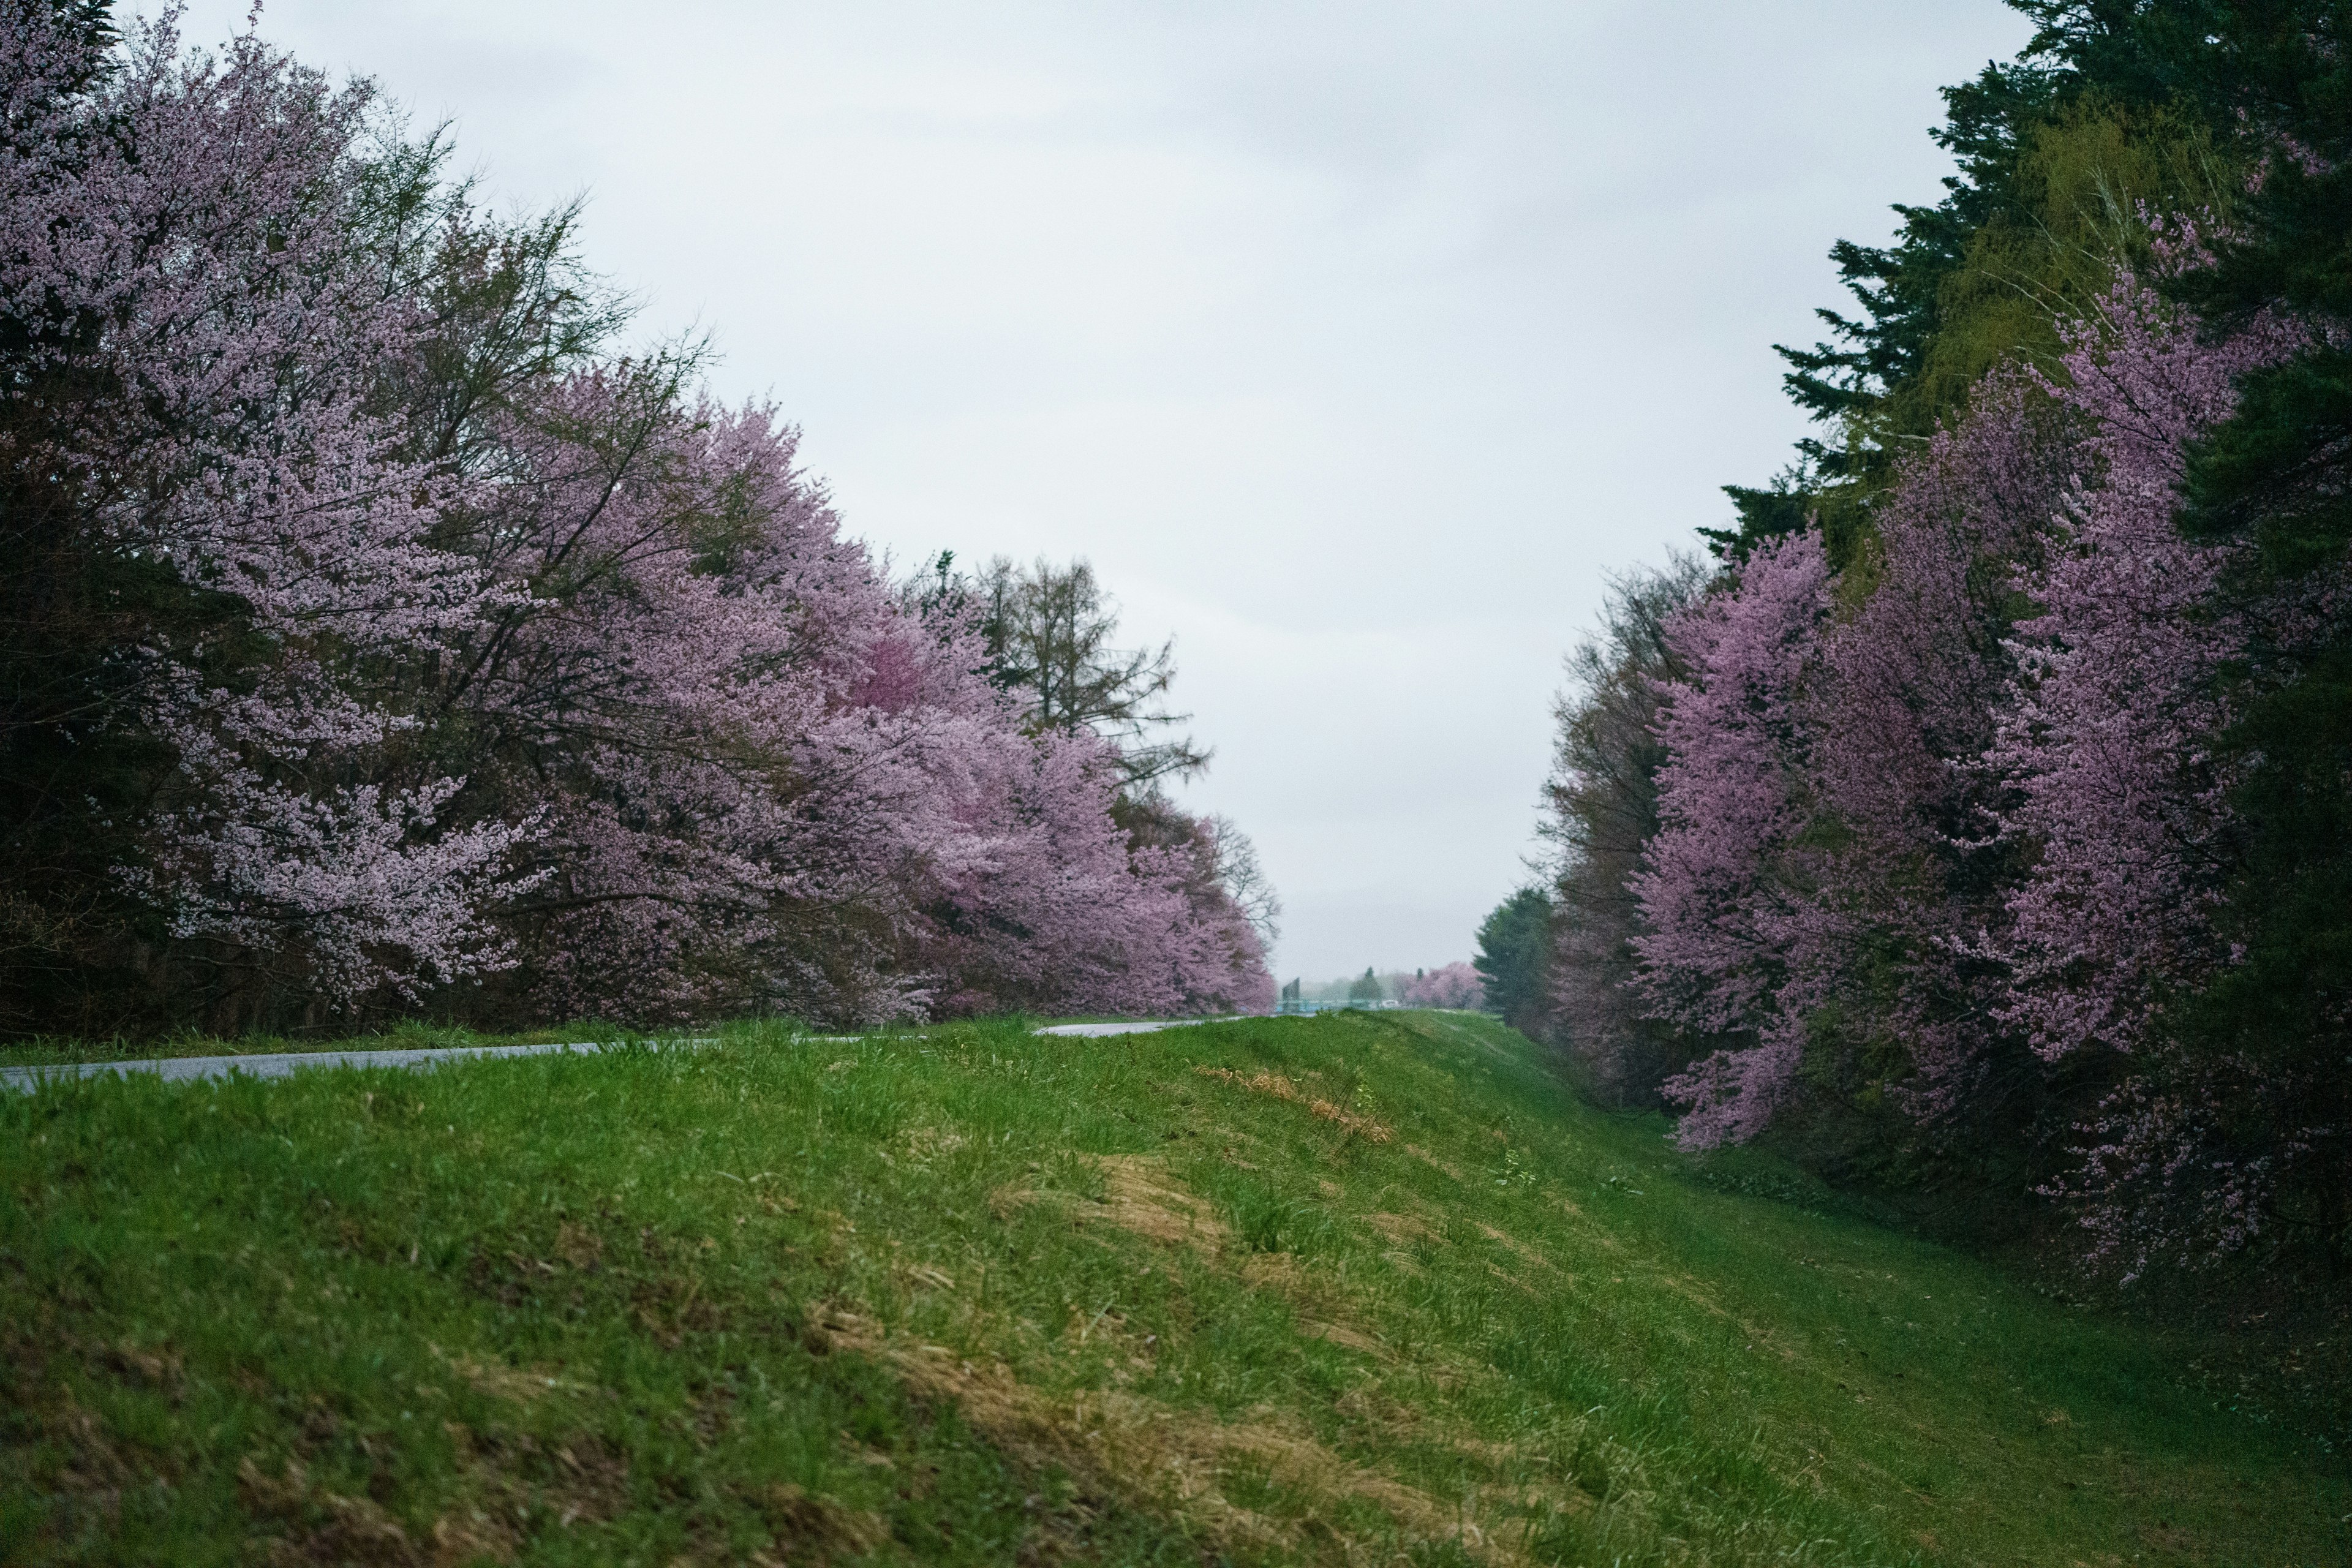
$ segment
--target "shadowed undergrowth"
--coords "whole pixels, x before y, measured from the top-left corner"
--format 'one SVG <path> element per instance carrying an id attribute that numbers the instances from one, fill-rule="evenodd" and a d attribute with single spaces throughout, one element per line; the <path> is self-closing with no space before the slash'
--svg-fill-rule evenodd
<path id="1" fill-rule="evenodd" d="M 1034 1038 L 1013 1025 L 957 1026 L 839 1044 L 744 1027 L 711 1047 L 184 1086 L 108 1079 L 0 1099 L 0 1553 L 16 1562 L 761 1563 L 818 1561 L 1244 1563 L 2339 1563 L 2347 1489 L 2321 1437 L 2217 1406 L 2178 1375 L 2179 1349 L 2032 1295 L 1968 1258 L 1863 1221 L 1699 1182 L 1647 1121 L 1602 1117 L 1571 1100 L 1518 1037 L 1466 1015 L 1349 1015 L 1237 1023 L 1099 1041 Z"/>

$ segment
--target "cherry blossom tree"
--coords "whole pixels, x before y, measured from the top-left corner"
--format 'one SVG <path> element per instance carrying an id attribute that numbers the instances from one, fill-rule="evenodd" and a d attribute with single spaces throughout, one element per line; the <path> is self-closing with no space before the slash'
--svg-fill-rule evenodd
<path id="1" fill-rule="evenodd" d="M 990 682 L 975 628 L 954 616 L 929 621 L 887 583 L 795 465 L 796 435 L 764 409 L 726 410 L 683 395 L 681 364 L 649 363 L 573 374 L 507 418 L 497 502 L 473 531 L 488 570 L 510 589 L 509 607 L 469 634 L 439 699 L 448 730 L 488 744 L 467 766 L 487 814 L 542 814 L 534 857 L 544 883 L 516 908 L 536 1010 L 667 1019 L 761 1007 L 854 1023 L 934 1009 L 1159 1012 L 1245 1005 L 1265 988 L 1262 944 L 1221 889 L 1215 834 L 1188 817 L 1165 843 L 1141 844 L 1116 820 L 1124 776 L 1108 745 L 1088 734 L 1030 733 L 1016 700 Z"/>
<path id="2" fill-rule="evenodd" d="M 508 869 L 518 825 L 446 820 L 457 779 L 389 765 L 412 725 L 400 673 L 493 605 L 499 590 L 433 535 L 454 494 L 444 475 L 408 458 L 404 425 L 371 397 L 383 366 L 414 359 L 420 327 L 413 300 L 389 294 L 352 245 L 355 147 L 372 104 L 364 87 L 338 89 L 246 35 L 214 57 L 184 53 L 169 23 L 134 25 L 118 55 L 48 5 L 16 4 L 0 36 L 0 89 L 9 115 L 0 162 L 0 310 L 9 322 L 5 417 L 13 504 L 44 600 L 14 649 L 17 664 L 68 619 L 56 607 L 96 596 L 110 613 L 9 721 L 12 763 L 130 729 L 148 738 L 153 759 L 96 822 L 121 889 L 158 912 L 184 958 L 202 954 L 213 970 L 290 980 L 335 1003 L 386 984 L 408 992 L 509 962 L 486 911 L 523 886 Z M 76 831 L 70 810 L 27 812 L 22 830 Z M 116 609 L 135 592 L 144 613 Z"/>
<path id="3" fill-rule="evenodd" d="M 2056 546 L 2021 582 L 2041 610 L 2018 628 L 2019 678 L 1987 757 L 2016 793 L 2001 828 L 2032 848 L 2032 868 L 2008 899 L 2011 990 L 2004 1012 L 2047 1061 L 2096 1055 L 2114 1086 L 2083 1121 L 2077 1164 L 2044 1189 L 2076 1204 L 2101 1252 L 2137 1272 L 2160 1253 L 2189 1263 L 2240 1250 L 2261 1233 L 2282 1179 L 2336 1136 L 2324 1123 L 2325 1083 L 2301 1080 L 2254 1040 L 2196 1041 L 2179 1026 L 2197 998 L 2240 961 L 2228 900 L 2243 837 L 2233 802 L 2251 758 L 2219 746 L 2242 697 L 2232 673 L 2251 643 L 2293 641 L 2293 624 L 2313 613 L 2314 585 L 2252 603 L 2219 592 L 2244 542 L 2188 540 L 2178 527 L 2182 479 L 2193 445 L 2231 414 L 2243 376 L 2294 353 L 2305 334 L 2281 317 L 2259 314 L 2236 331 L 2216 335 L 2126 273 L 2095 315 L 2071 332 L 2060 395 L 2086 420 L 2078 479 L 2064 499 Z M 2193 233 L 2175 243 L 2194 260 Z"/>
<path id="4" fill-rule="evenodd" d="M 2077 420 L 2033 378 L 2004 371 L 1986 379 L 1965 411 L 1904 466 L 1878 510 L 1865 597 L 1823 627 L 1820 670 L 1806 706 L 1815 742 L 1809 763 L 1820 902 L 1851 931 L 1858 951 L 1835 981 L 1848 1055 L 1876 1063 L 1858 1072 L 1928 1120 L 1958 1115 L 1966 1125 L 2014 1103 L 2034 1075 L 1995 1021 L 2008 991 L 2005 964 L 1982 952 L 1988 930 L 2007 928 L 2004 898 L 2017 873 L 2019 850 L 1999 827 L 2013 790 L 1986 758 L 2016 678 L 2017 573 L 2042 556 L 2062 491 L 2075 472 Z"/>
<path id="5" fill-rule="evenodd" d="M 2294 352 L 2303 331 L 2269 315 L 2213 333 L 2125 270 L 2049 374 L 1996 371 L 1963 414 L 1901 469 L 1876 511 L 1873 548 L 1833 592 L 1811 534 L 1760 548 L 1672 628 L 1685 679 L 1664 687 L 1657 832 L 1632 884 L 1643 917 L 1636 985 L 1654 1013 L 1715 1049 L 1666 1089 L 1688 1108 L 1675 1136 L 1690 1148 L 1753 1137 L 1797 1101 L 1800 1061 L 1816 1086 L 1836 1083 L 1841 1064 L 1871 1056 L 1877 1087 L 1922 1121 L 1981 1126 L 2017 1113 L 2073 1122 L 2082 1138 L 2041 1190 L 2074 1205 L 2105 1255 L 2135 1273 L 2159 1254 L 2194 1263 L 2249 1247 L 2279 1217 L 2287 1183 L 2324 1182 L 2336 1143 L 2326 1082 L 2239 1027 L 2185 1026 L 2237 963 L 2244 835 L 2236 803 L 2260 755 L 2221 744 L 2246 694 L 2247 649 L 2306 642 L 2338 584 L 2302 582 L 2271 595 L 2222 591 L 2248 545 L 2186 538 L 2178 523 L 2189 454 L 2231 411 L 2242 377 Z M 2158 249 L 2174 265 L 2194 262 L 2195 235 L 2175 230 Z"/>
<path id="6" fill-rule="evenodd" d="M 1642 907 L 1644 932 L 1633 940 L 1643 963 L 1635 982 L 1655 1014 L 1700 1037 L 1734 1040 L 1665 1086 L 1670 1098 L 1689 1106 L 1677 1135 L 1689 1147 L 1746 1138 L 1761 1129 L 1787 1096 L 1802 1049 L 1806 1010 L 1820 990 L 1814 950 L 1835 934 L 1808 895 L 1799 837 L 1807 816 L 1805 773 L 1812 742 L 1801 696 L 1818 657 L 1817 627 L 1827 608 L 1828 569 L 1817 536 L 1804 533 L 1759 548 L 1724 589 L 1679 614 L 1670 633 L 1678 661 L 1691 675 L 1669 688 L 1660 733 L 1668 755 L 1658 774 L 1660 827 L 1631 884 Z"/>
<path id="7" fill-rule="evenodd" d="M 2010 900 L 2018 1017 L 2047 1059 L 2095 1044 L 2127 1053 L 2144 1041 L 2168 993 L 2197 984 L 2228 956 L 2213 921 L 2228 827 L 2227 779 L 2217 770 L 2208 740 L 2231 720 L 2220 677 L 2250 629 L 2217 604 L 2215 590 L 2232 547 L 2187 542 L 2175 525 L 2189 446 L 2230 412 L 2238 376 L 2292 351 L 2298 335 L 2273 321 L 2214 342 L 2134 277 L 2122 276 L 2097 317 L 2073 330 L 2061 395 L 2089 425 L 2079 447 L 2080 475 L 2063 502 L 2061 544 L 2021 584 L 2042 611 L 2019 627 L 2020 681 L 1988 757 L 2021 795 L 2002 824 L 2037 847 L 2032 875 Z"/>
<path id="8" fill-rule="evenodd" d="M 1417 975 L 1403 986 L 1398 1000 L 1407 1007 L 1465 1010 L 1475 1010 L 1483 1005 L 1484 986 L 1482 978 L 1468 962 L 1456 962 Z"/>
<path id="9" fill-rule="evenodd" d="M 121 46 L 36 0 L 0 0 L 0 433 L 13 539 L 38 566 L 12 586 L 5 786 L 25 809 L 18 841 L 63 857 L 80 879 L 67 897 L 21 873 L 0 903 L 16 976 L 35 968 L 139 973 L 160 994 L 194 966 L 225 976 L 210 1023 L 302 1022 L 420 1005 L 487 1023 L 585 1013 L 652 1023 L 752 1008 L 848 1022 L 986 1006 L 1147 1012 L 1270 1005 L 1254 858 L 1231 826 L 1130 798 L 1133 768 L 1085 726 L 1041 726 L 997 683 L 978 617 L 911 601 L 842 527 L 773 409 L 711 402 L 692 344 L 627 356 L 611 348 L 625 314 L 576 265 L 568 210 L 517 224 L 487 218 L 362 84 L 339 89 L 247 34 L 212 56 L 184 51 L 169 24 L 136 26 Z"/>

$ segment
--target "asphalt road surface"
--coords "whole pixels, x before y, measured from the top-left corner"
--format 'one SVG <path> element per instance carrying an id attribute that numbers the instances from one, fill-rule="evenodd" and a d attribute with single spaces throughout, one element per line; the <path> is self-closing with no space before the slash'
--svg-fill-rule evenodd
<path id="1" fill-rule="evenodd" d="M 0 1089 L 30 1089 L 39 1080 L 92 1077 L 110 1073 L 153 1075 L 168 1082 L 225 1078 L 236 1072 L 257 1078 L 285 1077 L 299 1069 L 343 1067 L 419 1068 L 469 1058 L 519 1057 L 563 1052 L 596 1053 L 607 1047 L 593 1041 L 526 1045 L 303 1052 L 256 1055 L 173 1058 L 90 1063 L 0 1068 Z M 1099 1037 L 1151 1031 L 1208 1021 L 1192 1019 L 1150 1022 L 1077 1024 L 1051 1026 L 1036 1032 L 1046 1036 Z M 813 1039 L 838 1040 L 856 1037 L 809 1037 Z"/>

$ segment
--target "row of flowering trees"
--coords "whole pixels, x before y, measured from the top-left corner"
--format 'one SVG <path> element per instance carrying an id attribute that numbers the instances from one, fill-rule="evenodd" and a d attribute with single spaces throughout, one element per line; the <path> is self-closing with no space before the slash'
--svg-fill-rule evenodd
<path id="1" fill-rule="evenodd" d="M 1668 633 L 1683 672 L 1661 695 L 1658 829 L 1630 886 L 1641 911 L 1633 983 L 1649 1015 L 1716 1046 L 1663 1084 L 1686 1147 L 1752 1138 L 1820 1076 L 1870 1077 L 1923 1122 L 1969 1121 L 2011 1096 L 1987 1082 L 2025 1066 L 2096 1058 L 2083 1139 L 2048 1184 L 2082 1198 L 2105 1247 L 2182 1253 L 2242 1246 L 2290 1192 L 2318 1197 L 2346 1173 L 2341 1072 L 2282 1080 L 2257 1039 L 2219 1053 L 2167 1025 L 2232 961 L 2232 799 L 2252 758 L 2224 759 L 2214 742 L 2231 723 L 2231 669 L 2250 638 L 2305 636 L 2324 607 L 2305 593 L 2246 607 L 2219 592 L 2237 548 L 2185 540 L 2175 523 L 2187 450 L 2230 410 L 2237 377 L 2293 347 L 2296 333 L 2274 321 L 2216 337 L 2127 276 L 2074 337 L 2060 379 L 2003 374 L 1984 383 L 1970 410 L 1906 465 L 1884 503 L 1867 585 L 1833 580 L 1817 532 L 1764 544 L 1678 616 Z"/>
<path id="2" fill-rule="evenodd" d="M 2259 693 L 2258 653 L 2318 647 L 2343 634 L 2352 575 L 2338 568 L 2248 594 L 2248 544 L 2186 537 L 2179 524 L 2189 454 L 2231 412 L 2242 377 L 2295 351 L 2308 331 L 2270 313 L 2215 332 L 2128 273 L 2072 333 L 2056 374 L 2000 371 L 1898 475 L 1878 506 L 1873 548 L 1840 574 L 1813 530 L 1765 542 L 1704 586 L 1685 577 L 1662 625 L 1647 715 L 1656 751 L 1638 858 L 1618 858 L 1626 918 L 1557 921 L 1553 980 L 1559 1018 L 1604 1076 L 1643 1077 L 1681 1113 L 1677 1139 L 1693 1149 L 1747 1140 L 1839 1089 L 1870 1089 L 1926 1130 L 2012 1131 L 2022 1103 L 2055 1096 L 2074 1113 L 2071 1147 L 2043 1152 L 2042 1190 L 2076 1200 L 2101 1248 L 2133 1265 L 2236 1251 L 2271 1226 L 2329 1234 L 2352 1173 L 2352 1112 L 2344 1058 L 2209 1013 L 2198 1001 L 2246 959 L 2248 799 L 2266 759 L 2229 738 Z M 1575 796 L 1608 786 L 1565 750 L 1554 796 L 1573 826 Z M 1561 880 L 1580 891 L 1597 855 L 1577 845 Z M 1608 689 L 1590 685 L 1570 716 L 1589 727 Z M 1641 1025 L 1664 1026 L 1678 1047 L 1664 1056 Z M 2311 1019 L 2340 1039 L 2346 1019 Z"/>
<path id="3" fill-rule="evenodd" d="M 9 840 L 0 879 L 0 1023 L 20 1030 L 309 1025 L 415 1006 L 482 1021 L 592 1014 L 646 1022 L 759 1008 L 843 1021 L 1013 1007 L 1139 1012 L 1267 1005 L 1263 936 L 1228 886 L 1248 848 L 1229 827 L 1151 803 L 1148 835 L 1124 826 L 1120 756 L 1101 736 L 1027 724 L 1023 689 L 994 679 L 978 613 L 889 581 L 795 463 L 795 433 L 765 406 L 726 407 L 699 391 L 694 350 L 614 351 L 624 311 L 572 259 L 571 213 L 520 223 L 489 219 L 362 84 L 338 88 L 248 35 L 213 56 L 183 49 L 168 23 L 114 34 L 102 6 L 5 0 L 0 7 L 0 464 L 8 584 L 0 664 L 0 784 Z"/>
<path id="4" fill-rule="evenodd" d="M 1845 411 L 1848 468 L 1780 487 L 1769 499 L 1821 497 L 1806 513 L 1729 536 L 1719 572 L 1684 565 L 1622 582 L 1563 702 L 1551 829 L 1561 853 L 1552 942 L 1553 1026 L 1606 1093 L 1664 1104 L 1693 1150 L 1784 1131 L 1855 1170 L 1929 1164 L 2057 1200 L 2081 1222 L 2092 1255 L 2131 1278 L 2154 1266 L 2352 1251 L 2352 994 L 2318 886 L 2336 888 L 2352 765 L 2331 672 L 2352 640 L 2352 552 L 2315 513 L 2341 505 L 2344 430 L 2309 380 L 2352 347 L 2337 301 L 2297 302 L 2277 285 L 2218 289 L 2260 246 L 2266 185 L 2342 216 L 2339 164 L 2245 115 L 2244 229 L 2213 215 L 2114 210 L 2095 289 L 2057 295 L 2046 341 L 2002 353 L 1916 437 L 1899 434 L 1899 379 Z M 2289 472 L 2284 481 L 2223 491 L 2216 453 Z M 2264 539 L 2283 514 L 2295 521 L 2294 558 Z M 2272 426 L 2243 436 L 2249 398 L 2266 399 Z M 1866 437 L 1880 471 L 1855 479 Z M 1758 521 L 1766 492 L 1734 492 Z"/>

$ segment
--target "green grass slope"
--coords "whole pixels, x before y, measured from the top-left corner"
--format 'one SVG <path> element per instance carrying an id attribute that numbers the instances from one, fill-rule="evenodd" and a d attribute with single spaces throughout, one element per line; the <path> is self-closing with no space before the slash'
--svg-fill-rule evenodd
<path id="1" fill-rule="evenodd" d="M 185 1086 L 107 1080 L 0 1098 L 0 1559 L 23 1563 L 2340 1563 L 2352 1501 L 2323 1444 L 2188 1391 L 2170 1355 L 2126 1328 L 2044 1301 L 1968 1258 L 1864 1223 L 1698 1183 L 1650 1121 L 1598 1115 L 1560 1088 L 1519 1037 L 1465 1016 L 1349 1014 L 1072 1041 L 989 1024 L 830 1044 L 745 1028 L 712 1047 Z"/>

